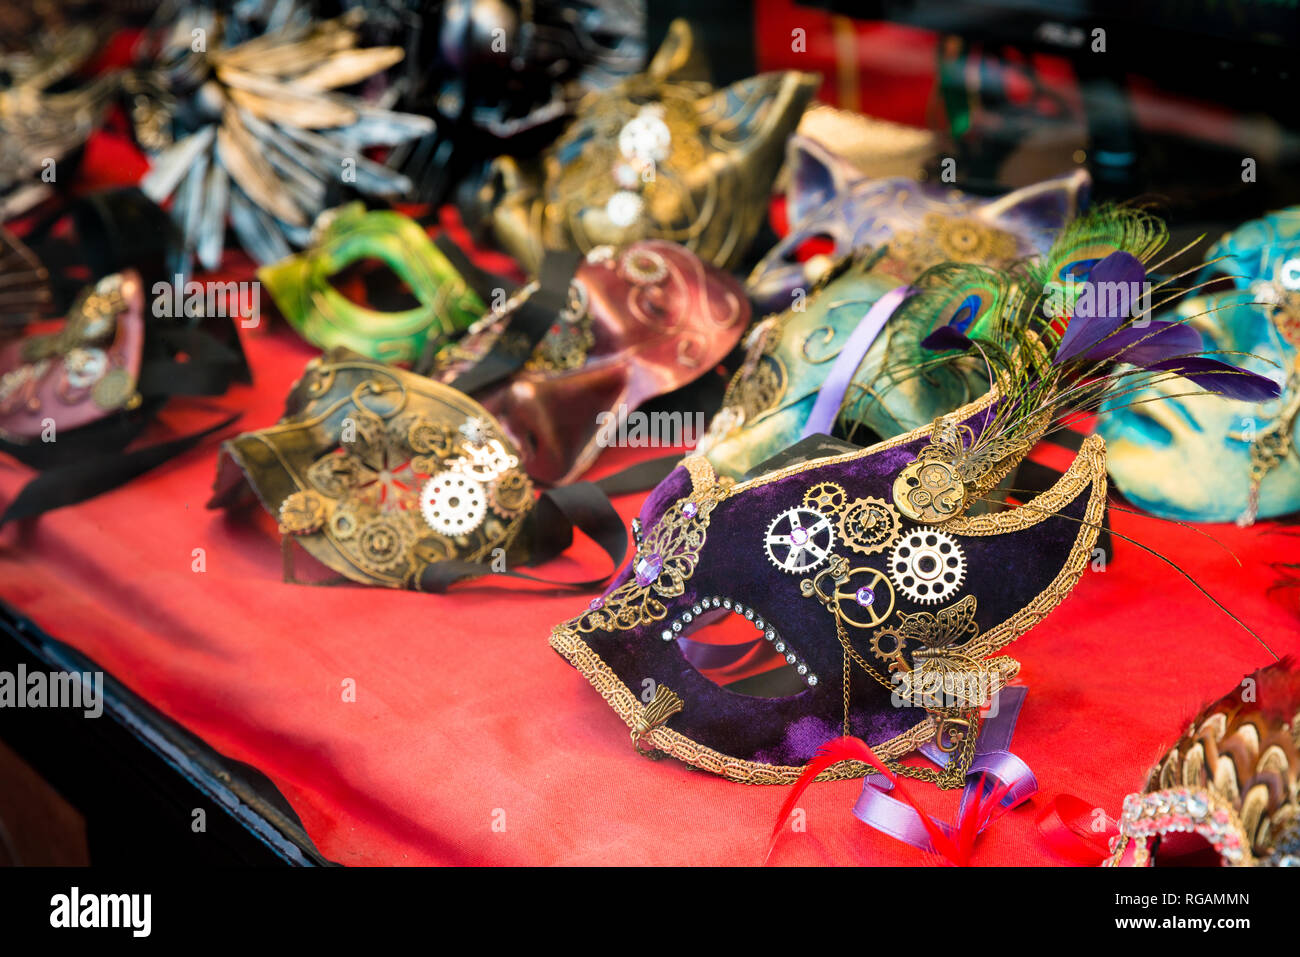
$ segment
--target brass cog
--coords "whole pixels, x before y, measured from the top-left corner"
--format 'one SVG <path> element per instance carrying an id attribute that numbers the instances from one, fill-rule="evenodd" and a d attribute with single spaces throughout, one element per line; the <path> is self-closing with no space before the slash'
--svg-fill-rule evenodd
<path id="1" fill-rule="evenodd" d="M 307 490 L 291 493 L 281 504 L 279 511 L 279 534 L 311 534 L 320 529 L 326 518 L 326 509 L 323 497 L 314 491 Z"/>
<path id="2" fill-rule="evenodd" d="M 507 519 L 513 519 L 524 513 L 533 503 L 533 487 L 529 478 L 521 471 L 509 471 L 488 486 L 488 500 L 493 511 Z"/>
<path id="3" fill-rule="evenodd" d="M 890 671 L 906 670 L 908 666 L 904 654 L 904 646 L 907 638 L 896 628 L 888 626 L 876 630 L 869 640 L 871 649 L 878 659 L 888 664 Z M 886 642 L 892 643 L 890 648 L 881 647 Z"/>
<path id="4" fill-rule="evenodd" d="M 381 572 L 390 572 L 404 562 L 407 556 L 407 530 L 396 521 L 385 517 L 378 517 L 370 520 L 363 525 L 358 536 L 358 548 L 365 563 Z"/>
<path id="5" fill-rule="evenodd" d="M 852 549 L 867 555 L 883 552 L 898 539 L 901 529 L 901 517 L 894 505 L 876 497 L 863 497 L 850 502 L 840 516 L 838 527 L 842 540 Z"/>
<path id="6" fill-rule="evenodd" d="M 803 501 L 803 505 L 829 514 L 839 512 L 847 502 L 847 494 L 841 485 L 831 482 L 823 482 L 809 488 L 805 494 Z"/>

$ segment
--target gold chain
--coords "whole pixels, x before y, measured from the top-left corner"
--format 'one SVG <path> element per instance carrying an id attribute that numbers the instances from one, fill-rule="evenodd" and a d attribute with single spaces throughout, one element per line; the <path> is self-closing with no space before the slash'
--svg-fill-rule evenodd
<path id="1" fill-rule="evenodd" d="M 843 659 L 842 678 L 843 700 L 843 732 L 846 737 L 851 736 L 850 721 L 850 682 L 851 672 L 849 656 L 846 649 Z"/>
<path id="2" fill-rule="evenodd" d="M 942 732 L 944 720 L 948 718 L 964 722 L 966 729 L 957 754 L 941 769 L 916 767 L 889 760 L 882 762 L 894 773 L 936 785 L 944 790 L 964 786 L 967 771 L 973 761 L 980 724 L 979 708 L 927 709 L 935 726 L 936 739 Z M 837 635 L 844 649 L 843 672 L 844 735 L 849 737 L 850 677 L 850 660 L 854 661 L 868 674 L 892 693 L 895 689 L 893 684 L 868 663 L 852 646 L 840 615 L 835 607 L 831 609 L 836 621 Z"/>

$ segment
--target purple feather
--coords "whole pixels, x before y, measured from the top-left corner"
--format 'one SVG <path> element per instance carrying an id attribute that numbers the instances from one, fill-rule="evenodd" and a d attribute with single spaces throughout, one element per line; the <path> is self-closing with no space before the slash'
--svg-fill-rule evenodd
<path id="1" fill-rule="evenodd" d="M 1115 252 L 1105 257 L 1093 267 L 1087 280 L 1080 284 L 1082 288 L 1072 316 L 1058 347 L 1054 363 L 1059 364 L 1091 349 L 1131 318 L 1132 308 L 1146 281 L 1146 271 L 1141 261 L 1127 252 Z"/>
<path id="2" fill-rule="evenodd" d="M 1280 394 L 1279 384 L 1266 377 L 1204 356 L 1187 356 L 1147 364 L 1149 370 L 1173 372 L 1191 381 L 1204 390 L 1242 401 L 1264 401 L 1277 398 Z"/>
<path id="3" fill-rule="evenodd" d="M 937 328 L 924 339 L 921 344 L 923 348 L 933 351 L 966 350 L 973 346 L 973 342 L 953 326 L 948 323 Z"/>
<path id="4" fill-rule="evenodd" d="M 1200 333 L 1186 323 L 1154 321 L 1143 328 L 1132 326 L 1118 330 L 1096 344 L 1083 355 L 1084 360 L 1091 362 L 1114 360 L 1138 366 L 1148 366 L 1152 363 L 1200 352 L 1205 348 Z"/>

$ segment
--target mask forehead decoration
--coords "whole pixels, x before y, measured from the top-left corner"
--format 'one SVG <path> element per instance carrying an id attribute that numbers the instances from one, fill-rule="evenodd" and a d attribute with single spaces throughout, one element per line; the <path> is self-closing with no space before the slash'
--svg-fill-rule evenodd
<path id="1" fill-rule="evenodd" d="M 372 360 L 387 362 L 416 362 L 428 345 L 460 334 L 487 310 L 485 304 L 415 220 L 392 211 L 367 211 L 359 201 L 322 214 L 315 225 L 311 249 L 260 269 L 259 278 L 267 286 L 278 308 L 303 338 L 322 349 L 345 348 Z M 351 264 L 369 259 L 381 260 L 409 288 L 421 305 L 401 311 L 385 311 L 359 306 L 334 287 L 329 280 Z"/>
<path id="2" fill-rule="evenodd" d="M 1155 514 L 1180 520 L 1253 522 L 1258 517 L 1272 517 L 1300 510 L 1300 458 L 1296 455 L 1300 385 L 1300 209 L 1291 208 L 1245 224 L 1223 238 L 1205 254 L 1208 264 L 1201 279 L 1229 280 L 1237 288 L 1181 301 L 1167 318 L 1186 322 L 1200 333 L 1209 348 L 1227 353 L 1246 354 L 1241 363 L 1261 374 L 1283 380 L 1282 396 L 1271 402 L 1217 401 L 1201 396 L 1176 398 L 1174 388 L 1157 386 L 1135 397 L 1167 400 L 1115 409 L 1098 424 L 1111 447 L 1111 474 L 1118 488 L 1134 503 Z"/>
<path id="3" fill-rule="evenodd" d="M 981 262 L 1001 267 L 1018 258 L 1043 253 L 1051 244 L 1058 230 L 1085 206 L 1090 180 L 1082 171 L 1029 186 L 988 201 L 948 187 L 919 183 L 906 178 L 869 179 L 827 147 L 809 138 L 796 138 L 791 147 L 792 176 L 787 201 L 791 230 L 753 269 L 746 285 L 758 309 L 765 312 L 782 311 L 796 302 L 796 290 L 806 291 L 818 281 L 827 264 L 859 250 L 895 243 L 909 248 L 897 250 L 899 279 L 909 282 L 934 261 Z M 801 263 L 798 259 L 799 248 L 812 239 L 830 240 L 833 251 Z"/>
<path id="4" fill-rule="evenodd" d="M 285 416 L 274 426 L 225 442 L 211 507 L 232 507 L 247 499 L 249 489 L 278 520 L 280 532 L 326 566 L 354 582 L 395 587 L 419 587 L 422 573 L 432 564 L 453 558 L 480 563 L 498 547 L 519 558 L 514 546 L 534 500 L 531 482 L 520 468 L 518 451 L 485 410 L 466 396 L 417 375 L 345 354 L 333 353 L 311 362 L 290 395 Z"/>
<path id="5" fill-rule="evenodd" d="M 517 373 L 474 394 L 515 440 L 528 473 L 545 484 L 563 484 L 587 470 L 604 446 L 617 443 L 630 413 L 654 397 L 673 391 L 709 372 L 734 348 L 750 318 L 749 304 L 739 284 L 730 276 L 707 264 L 681 245 L 658 240 L 641 240 L 620 248 L 596 247 L 578 265 L 568 286 L 568 301 Z M 454 383 L 497 342 L 510 335 L 513 314 L 538 288 L 534 282 L 500 311 L 485 318 L 480 328 L 443 351 L 435 375 L 439 381 Z M 669 429 L 680 427 L 678 442 L 699 434 L 688 413 L 673 414 Z"/>
<path id="6" fill-rule="evenodd" d="M 656 238 L 682 243 L 706 261 L 727 269 L 738 264 L 761 224 L 771 188 L 782 161 L 782 145 L 794 129 L 818 82 L 815 76 L 794 72 L 763 74 L 715 91 L 703 81 L 706 75 L 685 21 L 674 21 L 663 46 L 644 73 L 628 78 L 609 90 L 590 93 L 577 112 L 577 118 L 543 158 L 542 176 L 536 176 L 508 157 L 496 162 L 484 196 L 499 243 L 528 269 L 536 271 L 545 249 L 575 249 L 586 252 L 599 245 L 622 245 L 639 239 Z"/>
<path id="7" fill-rule="evenodd" d="M 88 425 L 119 411 L 137 406 L 141 400 L 136 390 L 144 343 L 143 292 L 138 274 L 129 272 L 107 276 L 78 296 L 59 331 L 15 340 L 0 348 L 0 436 L 21 442 L 38 439 L 52 419 L 57 429 L 68 430 Z"/>
<path id="8" fill-rule="evenodd" d="M 1108 866 L 1148 866 L 1177 863 L 1178 857 L 1195 864 L 1220 863 L 1226 866 L 1300 866 L 1300 803 L 1296 800 L 1300 763 L 1294 731 L 1300 718 L 1300 679 L 1290 661 L 1282 661 L 1250 676 L 1222 698 L 1208 705 L 1187 724 L 1179 740 L 1152 769 L 1142 792 L 1126 796 Z M 1242 694 L 1249 681 L 1256 694 Z"/>
<path id="9" fill-rule="evenodd" d="M 839 406 L 819 396 L 837 382 L 839 395 L 859 390 L 852 418 L 884 438 L 911 430 L 975 398 L 984 388 L 967 375 L 904 381 L 885 390 L 882 373 L 904 352 L 896 340 L 892 315 L 916 280 L 929 269 L 944 262 L 973 262 L 1001 269 L 1026 256 L 1045 252 L 1053 235 L 1077 202 L 1087 180 L 1075 175 L 1033 186 L 991 202 L 950 189 L 937 189 L 901 179 L 861 182 L 862 202 L 856 236 L 846 240 L 846 249 L 865 244 L 857 255 L 843 257 L 834 268 L 818 267 L 814 283 L 804 277 L 804 264 L 784 262 L 797 243 L 761 262 L 748 281 L 752 296 L 776 276 L 782 291 L 766 297 L 784 310 L 755 327 L 746 341 L 747 352 L 699 449 L 721 473 L 737 478 L 805 434 L 829 430 Z M 1054 215 L 1040 211 L 1043 206 L 1058 210 Z"/>
<path id="10" fill-rule="evenodd" d="M 376 77 L 405 57 L 401 46 L 361 47 L 359 38 L 367 14 L 357 7 L 338 18 L 318 21 L 308 16 L 272 16 L 264 28 L 254 20 L 201 7 L 178 12 L 156 30 L 147 31 L 140 45 L 149 63 L 125 78 L 137 139 L 151 155 L 151 169 L 140 186 L 157 203 L 172 197 L 171 214 L 183 233 L 184 251 L 212 271 L 220 264 L 227 222 L 246 251 L 260 264 L 279 261 L 307 241 L 311 222 L 337 201 L 341 182 L 362 195 L 397 198 L 412 191 L 411 179 L 363 155 L 369 146 L 392 147 L 434 131 L 429 117 L 389 110 L 337 91 Z M 196 29 L 208 40 L 197 50 L 191 40 Z"/>
<path id="11" fill-rule="evenodd" d="M 973 266 L 946 271 L 912 300 L 929 333 L 921 344 L 948 362 L 979 352 L 993 381 L 983 397 L 916 430 L 861 450 L 800 461 L 799 445 L 785 454 L 794 460 L 736 484 L 718 478 L 703 457 L 692 457 L 661 484 L 642 509 L 637 555 L 606 594 L 552 633 L 550 644 L 581 671 L 627 723 L 635 741 L 733 779 L 755 783 L 791 782 L 824 742 L 843 735 L 861 738 L 887 763 L 924 744 L 946 753 L 940 769 L 906 769 L 943 787 L 961 786 L 974 758 L 983 705 L 1019 670 L 1015 661 L 996 653 L 1059 605 L 1083 573 L 1100 528 L 1107 487 L 1103 439 L 1087 437 L 1070 468 L 1049 489 L 1006 511 L 994 490 L 1047 431 L 1138 382 L 1178 375 L 1203 388 L 1241 397 L 1276 395 L 1275 383 L 1202 355 L 1177 326 L 1139 321 L 1145 314 L 1097 304 L 1112 283 L 1142 285 L 1145 261 L 1116 244 L 1154 256 L 1165 233 L 1141 213 L 1105 211 L 1071 226 L 1048 255 L 1005 274 L 986 269 L 985 298 L 965 306 Z M 782 656 L 780 666 L 743 685 L 714 681 L 719 619 L 738 617 L 751 645 Z M 1083 282 L 1063 287 L 1054 277 L 1086 261 Z M 832 776 L 862 775 L 867 766 L 853 761 L 826 772 Z M 1134 373 L 1119 372 L 1119 361 L 1138 367 Z"/>

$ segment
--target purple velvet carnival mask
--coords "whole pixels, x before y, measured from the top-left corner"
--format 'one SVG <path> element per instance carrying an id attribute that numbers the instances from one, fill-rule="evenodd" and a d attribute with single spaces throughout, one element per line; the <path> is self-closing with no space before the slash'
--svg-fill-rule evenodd
<path id="1" fill-rule="evenodd" d="M 665 752 L 701 768 L 747 783 L 792 783 L 823 743 L 846 733 L 860 737 L 890 763 L 932 741 L 953 757 L 934 780 L 943 787 L 961 783 L 972 758 L 982 705 L 1018 671 L 1018 662 L 997 653 L 1062 601 L 1081 575 L 1096 538 L 1106 493 L 1104 444 L 1091 437 L 1054 487 L 1016 509 L 981 515 L 974 506 L 1022 457 L 1027 444 L 981 443 L 999 405 L 992 393 L 934 423 L 869 448 L 791 463 L 737 484 L 718 478 L 702 456 L 688 457 L 649 497 L 639 517 L 637 554 L 608 590 L 580 615 L 554 628 L 550 644 L 580 671 L 628 725 L 636 748 Z M 720 684 L 718 662 L 762 653 L 777 665 L 739 682 Z M 847 762 L 825 776 L 861 777 L 867 766 Z M 709 638 L 724 632 L 740 635 L 740 641 Z"/>
<path id="2" fill-rule="evenodd" d="M 1276 382 L 1203 354 L 1199 336 L 1179 324 L 1149 320 L 1145 309 L 1099 303 L 1106 289 L 1142 289 L 1148 261 L 1164 244 L 1164 224 L 1139 210 L 1108 207 L 1069 225 L 1048 256 L 1005 274 L 971 265 L 939 269 L 908 302 L 908 321 L 927 331 L 919 348 L 958 362 L 979 350 L 992 384 L 983 397 L 927 424 L 862 450 L 813 434 L 761 465 L 755 476 L 733 484 L 700 455 L 690 456 L 651 493 L 633 530 L 638 548 L 631 564 L 584 613 L 552 630 L 551 644 L 587 678 L 631 729 L 633 742 L 741 782 L 792 783 L 825 742 L 840 737 L 862 739 L 886 766 L 920 748 L 940 769 L 907 768 L 906 773 L 945 787 L 961 786 L 973 764 L 984 705 L 1019 671 L 1017 661 L 997 653 L 1058 605 L 1080 579 L 1100 529 L 1107 488 L 1104 440 L 1086 438 L 1072 464 L 1051 487 L 1011 507 L 997 488 L 1044 434 L 1138 383 L 1176 376 L 1205 391 L 1241 399 L 1276 398 Z M 861 776 L 868 766 L 852 761 L 828 765 L 822 776 Z"/>

